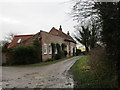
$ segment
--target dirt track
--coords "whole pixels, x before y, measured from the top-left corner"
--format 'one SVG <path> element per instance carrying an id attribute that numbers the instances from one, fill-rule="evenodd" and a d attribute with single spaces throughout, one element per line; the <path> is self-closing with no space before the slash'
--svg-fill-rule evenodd
<path id="1" fill-rule="evenodd" d="M 2 70 L 2 85 L 3 83 L 2 87 L 5 88 L 15 88 L 13 87 L 20 88 L 26 88 L 24 87 L 33 88 L 73 88 L 74 84 L 72 77 L 68 72 L 68 71 L 73 64 L 81 57 L 79 56 L 75 57 L 74 57 L 70 59 L 69 59 L 53 64 L 45 66 L 29 67 L 31 66 L 27 67 L 29 66 L 23 67 L 3 67 Z"/>

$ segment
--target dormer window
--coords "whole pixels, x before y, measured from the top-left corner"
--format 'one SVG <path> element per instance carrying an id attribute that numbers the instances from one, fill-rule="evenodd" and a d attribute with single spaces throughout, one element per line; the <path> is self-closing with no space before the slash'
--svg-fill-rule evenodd
<path id="1" fill-rule="evenodd" d="M 20 43 L 22 39 L 20 37 L 17 42 L 18 43 Z"/>

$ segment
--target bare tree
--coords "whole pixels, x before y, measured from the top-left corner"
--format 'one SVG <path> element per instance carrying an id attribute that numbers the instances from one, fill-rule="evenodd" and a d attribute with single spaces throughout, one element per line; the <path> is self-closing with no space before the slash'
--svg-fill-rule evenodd
<path id="1" fill-rule="evenodd" d="M 79 23 L 84 23 L 82 22 L 88 21 L 94 18 L 98 18 L 99 20 L 98 13 L 95 13 L 99 11 L 98 10 L 94 8 L 95 3 L 94 0 L 73 0 L 75 4 L 72 9 L 72 13 L 71 13 L 74 18 L 74 20 L 75 20 Z"/>
<path id="2" fill-rule="evenodd" d="M 84 26 L 90 27 L 86 30 L 88 30 L 89 33 L 90 31 L 90 37 L 87 38 L 90 38 L 89 41 L 90 48 L 94 48 L 95 46 L 95 45 L 99 39 L 97 38 L 100 38 L 100 29 L 101 31 L 100 27 L 101 28 L 100 24 L 101 26 L 100 22 L 101 24 L 100 18 L 98 14 L 98 8 L 97 10 L 94 6 L 95 4 L 94 0 L 73 0 L 75 3 L 74 7 L 73 5 L 72 13 L 71 13 L 73 17 L 73 20 L 76 20 L 78 23 L 77 27 L 78 26 L 83 28 L 83 26 L 86 27 Z M 82 38 L 76 37 L 75 38 L 79 39 L 77 38 L 81 39 Z M 79 31 L 78 29 L 75 30 Z M 85 32 L 87 36 L 87 34 L 85 31 L 84 34 Z M 80 33 L 77 34 L 81 35 Z"/>
<path id="3" fill-rule="evenodd" d="M 4 37 L 4 41 L 6 41 L 10 43 L 13 39 L 16 34 L 16 33 L 11 32 L 5 35 L 7 36 Z"/>

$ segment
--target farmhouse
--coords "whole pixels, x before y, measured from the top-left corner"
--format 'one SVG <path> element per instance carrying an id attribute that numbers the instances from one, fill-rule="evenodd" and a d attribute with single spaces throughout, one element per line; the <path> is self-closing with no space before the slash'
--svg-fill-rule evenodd
<path id="1" fill-rule="evenodd" d="M 55 44 L 57 43 L 61 45 L 63 42 L 66 46 L 66 48 L 65 48 L 67 52 L 67 57 L 72 56 L 73 56 L 73 48 L 77 47 L 76 46 L 76 41 L 69 35 L 69 31 L 66 35 L 62 30 L 62 28 L 61 25 L 59 29 L 54 28 L 54 27 L 48 32 L 47 32 L 40 30 L 41 31 L 34 35 L 18 35 L 14 36 L 13 40 L 12 41 L 8 47 L 9 48 L 16 48 L 22 46 L 27 46 L 32 44 L 34 40 L 37 40 L 35 39 L 39 40 L 40 45 L 39 45 L 41 49 L 40 54 L 41 56 L 41 60 L 39 61 L 47 61 L 49 57 L 50 59 L 52 56 L 52 50 L 51 43 L 55 43 Z M 55 53 L 56 55 L 57 53 L 57 49 Z"/>

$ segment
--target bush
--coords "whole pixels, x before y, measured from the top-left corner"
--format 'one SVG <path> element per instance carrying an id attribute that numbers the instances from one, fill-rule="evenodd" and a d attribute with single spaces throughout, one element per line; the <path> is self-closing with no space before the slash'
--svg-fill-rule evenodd
<path id="1" fill-rule="evenodd" d="M 55 56 L 55 60 L 61 59 L 61 54 L 56 54 Z"/>
<path id="2" fill-rule="evenodd" d="M 67 51 L 64 51 L 64 55 L 66 58 L 67 54 Z"/>
<path id="3" fill-rule="evenodd" d="M 40 51 L 40 45 L 38 40 L 36 39 L 32 42 L 34 43 L 30 46 L 21 46 L 17 48 L 9 49 L 8 54 L 9 56 L 7 57 L 9 57 L 7 61 L 7 65 L 18 65 L 27 64 L 31 64 L 39 62 L 41 58 L 40 57 L 41 52 Z"/>
<path id="4" fill-rule="evenodd" d="M 53 59 L 52 58 L 48 58 L 49 59 L 46 61 L 50 62 L 48 61 L 53 61 Z"/>
<path id="5" fill-rule="evenodd" d="M 75 49 L 74 47 L 73 50 L 73 56 L 76 56 Z"/>
<path id="6" fill-rule="evenodd" d="M 59 53 L 55 55 L 55 60 L 57 60 L 65 57 L 65 53 L 66 52 L 63 51 L 59 52 Z"/>
<path id="7" fill-rule="evenodd" d="M 57 51 L 57 53 L 60 53 L 61 52 L 61 48 L 60 44 L 57 43 L 56 45 Z"/>
<path id="8" fill-rule="evenodd" d="M 100 47 L 99 47 L 97 48 L 96 48 L 90 51 L 90 56 L 89 60 L 90 59 L 88 63 L 91 67 L 91 68 L 96 74 L 97 79 L 100 85 L 100 87 L 105 88 L 117 88 L 118 86 L 117 78 L 118 78 L 115 67 L 114 66 L 111 62 L 110 59 L 109 60 L 106 56 L 107 54 L 104 48 Z"/>
<path id="9" fill-rule="evenodd" d="M 81 55 L 81 50 L 80 49 L 76 49 L 76 56 Z"/>
<path id="10" fill-rule="evenodd" d="M 66 45 L 62 43 L 61 45 L 57 43 L 56 45 L 53 43 L 51 43 L 52 49 L 52 59 L 53 59 L 57 60 L 67 56 L 67 51 L 65 51 L 65 49 Z M 55 54 L 55 49 L 57 49 L 57 53 L 59 54 Z"/>
<path id="11" fill-rule="evenodd" d="M 61 44 L 62 50 L 63 52 L 67 46 L 67 45 L 63 43 Z"/>
<path id="12" fill-rule="evenodd" d="M 39 58 L 38 53 L 35 47 L 31 46 L 22 46 L 17 48 L 16 48 L 11 51 L 13 58 L 13 62 L 10 64 L 16 64 L 14 65 L 18 64 L 16 65 L 26 64 L 30 64 L 38 62 Z"/>
<path id="13" fill-rule="evenodd" d="M 51 43 L 52 49 L 52 59 L 56 58 L 55 57 L 55 53 L 56 45 L 53 43 Z"/>

